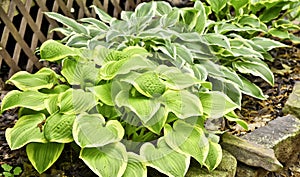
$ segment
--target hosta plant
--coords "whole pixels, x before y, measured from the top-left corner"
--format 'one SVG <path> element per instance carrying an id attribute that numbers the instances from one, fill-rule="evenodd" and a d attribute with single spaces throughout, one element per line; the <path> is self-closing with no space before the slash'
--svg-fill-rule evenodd
<path id="1" fill-rule="evenodd" d="M 62 65 L 61 75 L 45 67 L 33 75 L 22 70 L 7 80 L 20 89 L 9 92 L 3 100 L 1 107 L 2 112 L 12 108 L 21 107 L 19 111 L 19 119 L 14 127 L 6 129 L 6 140 L 13 151 L 26 145 L 26 151 L 29 159 L 39 173 L 44 172 L 57 160 L 64 148 L 64 144 L 74 142 L 81 148 L 80 157 L 98 176 L 145 176 L 148 165 L 169 176 L 184 176 L 188 169 L 191 156 L 210 171 L 216 168 L 221 161 L 222 153 L 218 137 L 204 129 L 203 122 L 212 115 L 222 116 L 233 111 L 238 105 L 222 92 L 212 91 L 210 83 L 174 66 L 165 65 L 160 58 L 153 58 L 153 55 L 143 48 L 139 47 L 127 47 L 122 50 L 108 49 L 99 45 L 92 50 L 69 47 L 53 40 L 49 40 L 42 45 L 40 49 L 41 59 L 49 61 L 60 61 Z"/>
<path id="2" fill-rule="evenodd" d="M 209 24 L 207 8 L 198 0 L 193 7 L 179 9 L 170 6 L 167 2 L 159 2 L 141 3 L 134 12 L 123 12 L 120 20 L 111 17 L 96 7 L 93 7 L 100 19 L 86 18 L 76 21 L 55 13 L 47 13 L 48 16 L 64 24 L 66 27 L 56 29 L 67 36 L 61 41 L 48 40 L 39 49 L 42 60 L 59 63 L 63 68 L 57 73 L 45 67 L 33 75 L 22 70 L 6 81 L 20 89 L 9 92 L 2 101 L 1 111 L 19 107 L 19 119 L 14 127 L 6 130 L 6 139 L 12 151 L 26 146 L 27 155 L 32 164 L 39 173 L 43 173 L 56 161 L 62 152 L 66 143 L 74 143 L 80 147 L 80 157 L 92 171 L 99 176 L 147 176 L 147 167 L 152 167 L 169 176 L 184 176 L 188 169 L 191 158 L 195 159 L 201 166 L 211 171 L 217 167 L 222 158 L 222 150 L 219 144 L 219 136 L 205 129 L 204 122 L 209 119 L 224 117 L 231 121 L 235 121 L 247 129 L 246 124 L 233 113 L 235 109 L 240 108 L 242 93 L 262 99 L 266 99 L 261 90 L 244 76 L 250 73 L 263 79 L 270 84 L 274 83 L 273 75 L 263 60 L 270 55 L 266 52 L 275 47 L 286 47 L 281 43 L 262 37 L 247 39 L 236 33 L 226 35 L 209 32 Z"/>

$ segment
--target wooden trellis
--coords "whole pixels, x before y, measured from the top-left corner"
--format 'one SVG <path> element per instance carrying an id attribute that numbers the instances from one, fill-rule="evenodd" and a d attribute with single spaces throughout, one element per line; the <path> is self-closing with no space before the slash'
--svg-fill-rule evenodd
<path id="1" fill-rule="evenodd" d="M 52 1 L 48 0 L 0 0 L 0 39 L 1 37 L 0 46 L 0 61 L 1 73 L 0 71 L 1 78 L 5 80 L 17 71 L 24 70 L 31 72 L 44 66 L 43 65 L 35 54 L 36 48 L 41 45 L 41 43 L 48 39 L 55 38 L 60 38 L 63 36 L 59 33 L 49 33 L 50 30 L 58 26 L 58 23 L 44 15 L 43 12 L 50 12 L 48 11 L 56 12 L 75 19 L 79 19 L 85 17 L 95 17 L 95 12 L 88 6 L 95 5 L 117 18 L 122 10 L 132 10 L 141 0 L 128 0 L 124 1 L 120 0 L 56 0 Z"/>

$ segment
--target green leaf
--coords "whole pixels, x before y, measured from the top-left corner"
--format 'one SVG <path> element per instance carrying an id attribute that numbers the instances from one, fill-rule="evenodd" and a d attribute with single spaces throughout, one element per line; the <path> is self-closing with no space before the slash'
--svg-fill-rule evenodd
<path id="1" fill-rule="evenodd" d="M 182 71 L 177 68 L 173 67 L 169 67 L 165 65 L 161 65 L 156 69 L 159 73 L 159 77 L 163 80 L 163 82 L 168 88 L 176 90 L 181 90 L 190 87 L 199 83 L 199 81 L 191 75 L 187 73 L 183 73 Z"/>
<path id="2" fill-rule="evenodd" d="M 232 63 L 233 67 L 239 71 L 239 72 L 247 74 L 251 73 L 252 75 L 261 77 L 263 79 L 271 85 L 273 86 L 274 84 L 274 76 L 271 70 L 266 66 L 262 64 L 254 62 L 241 61 L 237 61 Z"/>
<path id="3" fill-rule="evenodd" d="M 23 107 L 38 111 L 45 109 L 44 101 L 48 96 L 48 95 L 35 91 L 27 91 L 21 92 L 16 90 L 12 90 L 14 91 L 11 91 L 6 95 L 2 101 L 1 108 L 1 112 L 5 111 L 6 110 L 18 107 Z"/>
<path id="4" fill-rule="evenodd" d="M 179 20 L 179 11 L 178 9 L 174 9 L 169 13 L 167 13 L 162 16 L 160 20 L 160 22 L 161 26 L 167 28 L 165 27 L 170 27 L 175 25 Z"/>
<path id="5" fill-rule="evenodd" d="M 234 7 L 236 13 L 239 14 L 240 9 L 241 9 L 246 6 L 249 2 L 251 0 L 230 0 L 231 5 Z"/>
<path id="6" fill-rule="evenodd" d="M 140 70 L 148 68 L 151 69 L 157 66 L 151 61 L 141 56 L 137 55 L 135 55 L 128 59 L 124 59 L 117 61 L 106 62 L 100 70 L 100 76 L 101 78 L 106 80 L 110 80 L 119 74 L 126 74 L 133 70 Z"/>
<path id="7" fill-rule="evenodd" d="M 147 177 L 147 168 L 141 157 L 141 156 L 138 155 L 132 152 L 127 152 L 128 156 L 128 160 L 125 172 L 124 173 L 122 176 L 123 177 Z"/>
<path id="8" fill-rule="evenodd" d="M 256 45 L 257 45 L 261 46 L 264 50 L 269 51 L 275 48 L 282 47 L 288 47 L 288 46 L 282 43 L 268 38 L 260 37 L 255 37 L 251 39 L 255 44 Z"/>
<path id="9" fill-rule="evenodd" d="M 277 37 L 281 39 L 289 39 L 289 32 L 286 30 L 274 28 L 270 28 L 272 29 L 269 29 L 268 33 L 275 37 Z"/>
<path id="10" fill-rule="evenodd" d="M 222 9 L 226 6 L 227 0 L 207 0 L 208 4 L 211 6 L 212 10 L 213 11 L 218 14 Z"/>
<path id="11" fill-rule="evenodd" d="M 142 3 L 138 5 L 135 9 L 135 15 L 137 18 L 146 17 L 150 19 L 154 16 L 157 6 L 156 2 L 150 2 L 148 3 Z"/>
<path id="12" fill-rule="evenodd" d="M 103 21 L 105 23 L 110 23 L 113 18 L 104 11 L 94 5 L 90 6 L 93 8 L 94 8 L 94 9 L 96 13 L 102 22 Z"/>
<path id="13" fill-rule="evenodd" d="M 18 149 L 31 142 L 37 142 L 44 143 L 48 141 L 44 138 L 44 133 L 40 130 L 43 128 L 39 128 L 38 125 L 39 125 L 43 126 L 41 124 L 46 118 L 44 114 L 39 113 L 39 114 L 26 115 L 20 118 L 14 126 L 13 128 L 7 128 L 5 133 L 6 139 L 11 150 L 13 150 Z"/>
<path id="14" fill-rule="evenodd" d="M 151 131 L 156 134 L 160 135 L 161 133 L 162 128 L 164 127 L 167 120 L 167 114 L 168 116 L 167 112 L 166 112 L 164 107 L 160 107 L 159 109 L 149 121 L 145 122 L 143 122 L 144 126 L 148 128 Z"/>
<path id="15" fill-rule="evenodd" d="M 100 177 L 109 177 L 107 176 L 121 177 L 124 172 L 125 172 L 128 159 L 126 149 L 124 145 L 120 143 L 113 143 L 102 147 L 94 148 L 86 148 L 82 149 L 80 153 L 80 157 L 85 163 L 94 173 Z"/>
<path id="16" fill-rule="evenodd" d="M 185 121 L 179 120 L 173 124 L 173 129 L 170 125 L 166 125 L 164 130 L 165 132 L 165 140 L 166 142 L 171 148 L 180 153 L 186 154 L 191 156 L 195 159 L 203 166 L 209 153 L 209 144 L 208 140 L 205 135 L 203 130 L 198 125 L 194 126 L 184 122 Z"/>
<path id="17" fill-rule="evenodd" d="M 136 90 L 139 92 L 143 95 L 150 98 L 157 97 L 158 97 L 165 92 L 166 88 L 165 84 L 162 81 L 159 77 L 158 74 L 152 71 L 147 71 L 149 72 L 141 73 L 143 74 L 132 73 L 130 77 L 137 77 L 132 80 L 134 81 L 128 80 L 126 81 L 130 83 L 136 88 Z"/>
<path id="18" fill-rule="evenodd" d="M 164 104 L 169 112 L 173 112 L 177 117 L 183 119 L 194 116 L 199 116 L 203 114 L 203 110 L 202 105 L 198 97 L 195 95 L 185 90 L 180 91 L 168 90 L 163 94 L 162 99 L 162 104 Z"/>
<path id="19" fill-rule="evenodd" d="M 86 62 L 84 62 L 84 63 L 68 59 L 67 59 L 63 61 L 63 68 L 61 72 L 63 76 L 67 79 L 68 83 L 72 85 L 83 85 L 81 86 L 90 85 L 95 85 L 100 79 L 96 77 L 98 76 L 97 74 L 99 71 L 100 70 L 96 68 L 94 63 Z"/>
<path id="20" fill-rule="evenodd" d="M 157 4 L 156 7 L 157 5 L 156 9 L 156 13 L 157 13 L 161 16 L 165 15 L 163 14 L 168 14 L 173 12 L 174 11 L 176 10 L 174 9 L 173 9 L 169 3 L 162 1 L 156 1 L 155 3 Z"/>
<path id="21" fill-rule="evenodd" d="M 145 48 L 137 46 L 131 46 L 124 48 L 122 51 L 123 54 L 129 57 L 131 57 L 135 55 L 139 55 L 144 57 L 151 56 L 151 55 Z"/>
<path id="22" fill-rule="evenodd" d="M 222 92 L 228 96 L 236 105 L 241 106 L 242 94 L 240 89 L 238 85 L 231 81 L 223 78 L 218 77 L 214 77 L 212 76 L 210 77 L 209 78 L 210 83 L 211 82 L 213 86 L 212 88 L 214 91 L 218 91 Z"/>
<path id="23" fill-rule="evenodd" d="M 15 169 L 14 167 L 13 174 L 15 175 L 19 175 L 23 172 L 22 171 L 21 167 L 16 167 Z"/>
<path id="24" fill-rule="evenodd" d="M 86 147 L 98 147 L 106 145 L 110 143 L 113 143 L 118 142 L 123 138 L 124 134 L 124 130 L 121 124 L 116 120 L 111 120 L 105 123 L 105 119 L 99 114 L 81 114 L 75 119 L 73 127 L 73 136 L 75 141 L 79 146 L 83 148 Z"/>
<path id="25" fill-rule="evenodd" d="M 110 92 L 112 92 L 111 88 L 112 90 L 112 85 L 111 83 L 107 83 L 107 84 L 100 85 L 93 87 L 89 87 L 88 90 L 92 92 L 98 99 L 105 104 L 110 106 L 114 106 L 114 103 L 112 97 L 112 93 Z"/>
<path id="26" fill-rule="evenodd" d="M 210 118 L 219 118 L 232 111 L 239 107 L 238 105 L 231 100 L 228 96 L 221 92 L 217 91 L 212 91 L 210 92 L 204 93 L 199 93 L 199 96 L 203 106 L 203 112 Z"/>
<path id="27" fill-rule="evenodd" d="M 47 118 L 44 128 L 44 134 L 46 139 L 50 142 L 65 143 L 69 143 L 73 141 L 72 131 L 73 123 L 76 117 L 75 115 L 66 115 L 58 113 L 54 114 L 51 115 L 51 116 Z"/>
<path id="28" fill-rule="evenodd" d="M 96 100 L 93 94 L 89 92 L 86 92 L 80 89 L 69 89 L 65 92 L 60 94 L 59 97 L 59 102 L 60 112 L 66 114 L 78 114 L 89 110 L 94 107 L 97 103 L 96 104 Z"/>
<path id="29" fill-rule="evenodd" d="M 247 79 L 240 75 L 241 80 L 243 81 L 243 85 L 245 86 L 241 87 L 242 93 L 243 93 L 250 96 L 257 98 L 261 100 L 265 100 L 266 98 L 266 97 L 263 93 L 262 91 L 258 86 L 251 82 Z"/>
<path id="30" fill-rule="evenodd" d="M 203 34 L 203 33 L 206 27 L 207 23 L 207 18 L 206 11 L 204 7 L 202 2 L 198 1 L 196 1 L 194 5 L 194 9 L 197 9 L 198 11 L 197 16 L 198 14 L 197 20 L 196 18 L 195 31 L 198 32 L 199 34 Z"/>
<path id="31" fill-rule="evenodd" d="M 216 45 L 222 47 L 223 47 L 230 50 L 230 44 L 229 40 L 225 35 L 212 33 L 206 33 L 208 34 L 204 34 L 203 37 L 207 42 L 209 42 L 210 45 Z"/>
<path id="32" fill-rule="evenodd" d="M 40 50 L 40 55 L 42 60 L 44 60 L 52 62 L 60 60 L 65 58 L 69 56 L 78 56 L 79 52 L 75 49 L 62 44 L 59 42 L 52 40 L 48 40 L 41 45 Z"/>
<path id="33" fill-rule="evenodd" d="M 259 17 L 262 22 L 267 23 L 276 18 L 280 15 L 281 12 L 283 7 L 280 5 L 278 5 L 280 6 L 276 5 L 270 8 L 266 8 L 264 11 Z M 282 3 L 284 3 L 283 1 Z"/>
<path id="34" fill-rule="evenodd" d="M 109 28 L 109 26 L 108 26 L 104 23 L 100 21 L 95 18 L 83 18 L 78 20 L 81 22 L 89 23 L 96 27 L 100 30 L 102 30 L 107 31 Z"/>
<path id="35" fill-rule="evenodd" d="M 249 26 L 255 28 L 260 28 L 261 23 L 257 16 L 253 15 L 255 14 L 246 15 L 246 14 L 244 15 L 239 18 L 238 25 L 247 26 Z"/>
<path id="36" fill-rule="evenodd" d="M 2 164 L 1 166 L 4 171 L 10 172 L 13 168 L 13 167 L 7 164 Z"/>
<path id="37" fill-rule="evenodd" d="M 148 122 L 154 115 L 158 110 L 160 106 L 160 105 L 157 100 L 148 98 L 146 97 L 131 97 L 129 92 L 127 91 L 122 91 L 115 97 L 116 104 L 118 107 L 122 107 L 123 106 L 128 108 L 133 112 L 144 122 Z"/>
<path id="38" fill-rule="evenodd" d="M 156 169 L 160 172 L 166 175 L 174 177 L 180 176 L 184 176 L 186 173 L 188 169 L 190 162 L 190 156 L 183 154 L 179 153 L 175 151 L 167 145 L 166 141 L 162 138 L 160 138 L 157 143 L 157 147 L 156 147 L 150 143 L 144 143 L 140 149 L 140 154 L 145 158 L 147 162 L 147 166 L 150 166 Z"/>
<path id="39" fill-rule="evenodd" d="M 87 46 L 90 38 L 83 34 L 74 34 L 68 38 L 65 44 L 66 45 L 72 47 L 73 50 L 76 50 L 76 52 L 80 50 L 79 48 L 83 48 Z"/>
<path id="40" fill-rule="evenodd" d="M 54 113 L 59 111 L 58 102 L 58 100 L 59 94 L 55 94 L 51 95 L 48 95 L 50 96 L 46 99 L 44 101 L 45 106 L 47 110 L 50 114 L 54 114 Z"/>
<path id="41" fill-rule="evenodd" d="M 76 22 L 75 20 L 68 17 L 62 15 L 55 12 L 45 12 L 46 15 L 51 18 L 61 23 L 69 28 L 73 29 L 71 30 L 73 31 L 80 34 L 83 33 L 81 34 L 89 35 L 88 31 L 85 26 L 81 24 Z"/>
<path id="42" fill-rule="evenodd" d="M 235 57 L 254 57 L 262 59 L 264 58 L 262 54 L 256 51 L 251 48 L 248 47 L 250 46 L 246 46 L 236 47 L 232 46 L 230 51 L 233 55 Z"/>
<path id="43" fill-rule="evenodd" d="M 64 144 L 56 143 L 31 143 L 26 146 L 26 152 L 29 160 L 33 166 L 40 174 L 42 173 L 52 166 L 59 157 L 62 152 L 64 148 Z"/>
<path id="44" fill-rule="evenodd" d="M 207 80 L 208 72 L 206 68 L 207 67 L 202 66 L 204 65 L 199 64 L 196 64 L 192 65 L 192 68 L 194 72 L 195 77 L 200 80 L 204 81 Z"/>
<path id="45" fill-rule="evenodd" d="M 220 144 L 214 142 L 210 140 L 209 141 L 209 152 L 206 160 L 204 164 L 204 166 L 206 166 L 209 171 L 213 171 L 220 163 L 222 159 L 222 149 L 220 145 Z"/>
<path id="46" fill-rule="evenodd" d="M 231 113 L 226 114 L 224 117 L 229 121 L 235 122 L 245 129 L 247 132 L 248 130 L 248 124 L 243 120 L 239 119 L 239 117 L 233 112 L 229 112 Z"/>
<path id="47" fill-rule="evenodd" d="M 183 45 L 178 45 L 180 44 L 176 45 L 176 52 L 178 59 L 180 59 L 183 63 L 187 63 L 192 64 L 193 62 L 193 57 L 191 51 L 189 51 L 189 49 Z"/>
<path id="48" fill-rule="evenodd" d="M 42 68 L 41 70 L 34 74 L 31 74 L 25 71 L 21 71 L 13 75 L 7 82 L 7 83 L 11 83 L 15 85 L 18 88 L 24 91 L 27 90 L 38 90 L 44 88 L 50 89 L 51 88 L 56 84 L 58 83 L 58 80 L 56 74 L 53 70 L 46 68 Z"/>
<path id="49" fill-rule="evenodd" d="M 0 172 L 1 176 L 2 174 L 6 177 L 14 177 L 13 174 L 12 174 L 9 172 L 4 172 L 1 174 Z"/>

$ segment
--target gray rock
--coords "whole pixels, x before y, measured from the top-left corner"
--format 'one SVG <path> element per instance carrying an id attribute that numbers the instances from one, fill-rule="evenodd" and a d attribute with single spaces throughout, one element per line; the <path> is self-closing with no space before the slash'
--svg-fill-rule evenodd
<path id="1" fill-rule="evenodd" d="M 237 161 L 234 156 L 233 156 L 228 152 L 224 150 L 223 149 L 223 153 L 222 160 L 219 166 L 213 171 L 212 172 L 208 172 L 205 168 L 201 168 L 201 166 L 197 163 L 192 163 L 190 167 L 188 173 L 187 171 L 186 177 L 234 177 L 236 173 Z"/>
<path id="2" fill-rule="evenodd" d="M 286 166 L 290 164 L 295 163 L 298 159 L 298 155 L 300 155 L 300 120 L 295 117 L 296 116 L 288 115 L 287 116 L 281 117 L 269 122 L 267 126 L 259 128 L 248 134 L 247 134 L 241 138 L 263 146 L 269 148 L 273 149 L 278 160 Z"/>
<path id="3" fill-rule="evenodd" d="M 268 173 L 268 171 L 262 168 L 251 167 L 243 164 L 241 163 L 239 163 L 237 167 L 236 176 L 237 177 L 265 177 Z"/>
<path id="4" fill-rule="evenodd" d="M 296 82 L 292 92 L 289 97 L 286 103 L 285 104 L 283 111 L 284 112 L 289 114 L 293 114 L 294 115 L 300 119 L 300 82 Z"/>
<path id="5" fill-rule="evenodd" d="M 246 164 L 250 166 L 259 167 L 261 167 L 269 171 L 278 171 L 282 169 L 282 165 L 280 163 L 276 158 L 272 149 L 264 147 L 264 146 L 254 143 L 250 142 L 228 133 L 224 133 L 222 136 L 222 140 L 221 144 L 222 148 L 226 150 L 232 154 L 237 160 Z"/>

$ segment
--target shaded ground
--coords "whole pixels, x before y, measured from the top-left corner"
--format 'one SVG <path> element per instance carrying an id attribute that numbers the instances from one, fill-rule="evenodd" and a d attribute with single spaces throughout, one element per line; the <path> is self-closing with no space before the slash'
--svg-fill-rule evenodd
<path id="1" fill-rule="evenodd" d="M 293 86 L 296 81 L 300 81 L 300 49 L 295 48 L 291 48 L 286 50 L 275 51 L 276 59 L 273 63 L 269 63 L 275 76 L 275 83 L 274 87 L 270 86 L 260 79 L 255 79 L 254 82 L 262 88 L 265 94 L 270 97 L 266 100 L 262 101 L 246 96 L 243 99 L 243 106 L 241 110 L 237 112 L 242 119 L 248 122 L 250 131 L 267 124 L 271 120 L 284 115 L 282 109 L 288 97 L 292 90 Z M 21 176 L 26 177 L 35 176 L 39 176 L 30 164 L 26 156 L 25 149 L 10 151 L 10 150 L 5 140 L 5 129 L 13 126 L 17 119 L 17 114 L 16 110 L 5 111 L 4 115 L 0 115 L 0 165 L 5 163 L 15 167 L 20 166 L 24 171 Z M 49 176 L 66 177 L 91 177 L 95 176 L 78 157 L 80 152 L 74 150 L 71 146 L 71 144 L 67 144 L 63 153 L 55 165 L 48 170 L 41 176 L 45 177 Z M 288 177 L 292 176 L 296 177 L 300 177 L 300 158 L 298 163 L 281 173 L 270 173 L 267 177 Z M 224 128 L 228 129 L 235 134 L 245 134 L 247 132 L 237 125 L 230 123 L 226 123 Z M 4 88 L 1 82 L 1 88 Z M 2 93 L 1 99 L 2 101 L 3 94 Z"/>

